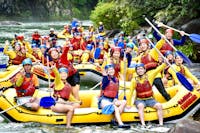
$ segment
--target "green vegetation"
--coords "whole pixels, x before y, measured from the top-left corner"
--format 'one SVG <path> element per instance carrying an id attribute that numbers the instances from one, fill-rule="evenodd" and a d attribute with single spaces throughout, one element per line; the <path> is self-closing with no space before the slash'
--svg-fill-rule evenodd
<path id="1" fill-rule="evenodd" d="M 184 22 L 192 19 L 200 17 L 199 10 L 200 12 L 200 2 L 197 0 L 99 0 L 99 2 L 91 14 L 90 18 L 97 26 L 99 21 L 105 22 L 104 24 L 107 29 L 109 30 L 115 28 L 119 28 L 127 33 L 131 33 L 134 30 L 139 28 L 138 24 L 139 25 L 144 26 L 146 23 L 143 18 L 143 14 L 144 15 L 151 19 L 156 19 L 161 21 L 168 22 L 173 20 L 178 23 L 180 24 L 184 24 Z"/>

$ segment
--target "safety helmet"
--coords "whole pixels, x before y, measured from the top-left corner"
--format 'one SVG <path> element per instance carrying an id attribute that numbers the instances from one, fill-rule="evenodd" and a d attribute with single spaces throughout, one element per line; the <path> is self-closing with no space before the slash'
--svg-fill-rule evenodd
<path id="1" fill-rule="evenodd" d="M 149 41 L 146 39 L 141 39 L 139 42 L 139 44 L 146 43 L 144 44 L 149 44 Z"/>
<path id="2" fill-rule="evenodd" d="M 41 44 L 40 46 L 40 50 L 42 48 L 46 49 L 46 45 L 45 44 Z"/>
<path id="3" fill-rule="evenodd" d="M 23 66 L 28 64 L 31 65 L 32 65 L 32 60 L 29 58 L 27 58 L 23 60 L 22 63 Z"/>
<path id="4" fill-rule="evenodd" d="M 145 65 L 143 63 L 139 63 L 135 65 L 135 69 L 139 68 L 137 67 L 141 67 L 145 68 Z"/>
<path id="5" fill-rule="evenodd" d="M 86 47 L 87 50 L 92 50 L 93 46 L 90 44 L 89 43 Z"/>
<path id="6" fill-rule="evenodd" d="M 34 44 L 31 44 L 32 49 L 33 48 L 37 48 L 37 44 L 36 43 L 32 43 Z"/>
<path id="7" fill-rule="evenodd" d="M 130 42 L 126 44 L 126 47 L 128 47 L 132 49 L 134 48 L 134 44 L 131 42 Z"/>
<path id="8" fill-rule="evenodd" d="M 68 69 L 64 67 L 60 67 L 62 68 L 59 68 L 58 72 L 59 70 L 59 73 L 61 73 L 63 72 L 68 73 Z"/>
<path id="9" fill-rule="evenodd" d="M 99 22 L 99 25 L 102 25 L 103 23 L 104 22 Z"/>
<path id="10" fill-rule="evenodd" d="M 174 31 L 171 29 L 166 29 L 165 32 L 165 34 L 168 33 L 174 34 Z"/>
<path id="11" fill-rule="evenodd" d="M 50 28 L 50 31 L 54 31 L 54 28 Z"/>
<path id="12" fill-rule="evenodd" d="M 107 70 L 110 68 L 114 68 L 114 65 L 113 64 L 109 64 L 105 66 L 104 69 Z"/>
<path id="13" fill-rule="evenodd" d="M 165 52 L 164 56 L 166 57 L 171 54 L 172 56 L 173 54 L 173 52 L 169 50 Z"/>
<path id="14" fill-rule="evenodd" d="M 174 53 L 174 58 L 178 57 L 179 55 L 181 57 L 179 53 L 177 52 Z"/>

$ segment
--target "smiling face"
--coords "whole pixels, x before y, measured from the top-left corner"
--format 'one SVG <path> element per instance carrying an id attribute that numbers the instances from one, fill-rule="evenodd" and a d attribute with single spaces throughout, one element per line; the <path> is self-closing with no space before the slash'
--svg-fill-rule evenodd
<path id="1" fill-rule="evenodd" d="M 31 73 L 31 71 L 32 65 L 28 64 L 27 64 L 23 66 L 26 73 Z"/>
<path id="2" fill-rule="evenodd" d="M 183 63 L 183 59 L 179 56 L 176 56 L 175 61 L 176 65 L 181 65 Z"/>
<path id="3" fill-rule="evenodd" d="M 147 51 L 149 47 L 148 44 L 144 43 L 141 43 L 140 46 L 141 51 L 143 52 Z"/>
<path id="4" fill-rule="evenodd" d="M 141 76 L 145 74 L 146 70 L 144 67 L 141 66 L 136 68 L 136 73 L 139 75 L 137 76 Z"/>
<path id="5" fill-rule="evenodd" d="M 113 56 L 114 57 L 112 58 L 119 59 L 120 55 L 120 51 L 114 51 Z"/>
<path id="6" fill-rule="evenodd" d="M 54 59 L 58 59 L 59 55 L 59 53 L 55 50 L 54 49 L 51 53 L 51 57 Z"/>
<path id="7" fill-rule="evenodd" d="M 115 72 L 115 71 L 113 67 L 109 67 L 107 70 L 108 75 L 113 76 Z"/>
<path id="8" fill-rule="evenodd" d="M 68 76 L 69 75 L 65 72 L 60 72 L 60 75 L 62 80 L 66 80 Z"/>

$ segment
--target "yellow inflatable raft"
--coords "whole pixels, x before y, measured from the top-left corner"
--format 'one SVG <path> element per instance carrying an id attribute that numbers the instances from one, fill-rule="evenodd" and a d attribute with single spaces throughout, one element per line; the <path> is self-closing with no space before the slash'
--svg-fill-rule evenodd
<path id="1" fill-rule="evenodd" d="M 157 90 L 154 90 L 154 95 L 157 100 L 162 103 L 163 109 L 164 121 L 169 121 L 178 120 L 188 116 L 200 107 L 200 93 L 195 90 L 191 92 L 181 86 L 175 86 L 171 88 L 167 88 L 168 93 L 173 97 L 170 101 L 166 102 L 164 100 Z M 106 115 L 102 114 L 100 110 L 97 107 L 97 101 L 99 93 L 99 90 L 80 90 L 80 97 L 83 103 L 81 106 L 81 108 L 75 109 L 75 113 L 72 120 L 72 123 L 108 123 L 115 116 L 111 115 Z M 35 122 L 51 124 L 66 124 L 66 115 L 62 113 L 53 113 L 50 109 L 46 109 L 41 107 L 37 112 L 31 111 L 20 106 L 2 114 L 4 118 L 10 121 L 17 122 Z M 16 105 L 14 98 L 16 96 L 14 87 L 9 89 L 5 90 L 0 97 L 0 109 L 5 110 Z M 139 117 L 137 108 L 133 105 L 130 109 L 125 109 L 125 112 L 121 115 L 123 122 L 128 122 L 139 121 Z M 147 107 L 144 112 L 146 121 L 154 121 L 158 119 L 157 114 L 155 109 Z M 49 91 L 42 89 L 44 90 L 37 90 L 38 92 L 37 96 L 40 97 L 49 96 Z M 120 99 L 124 98 L 124 92 L 122 89 L 120 92 Z M 129 90 L 126 90 L 126 95 L 129 95 Z"/>

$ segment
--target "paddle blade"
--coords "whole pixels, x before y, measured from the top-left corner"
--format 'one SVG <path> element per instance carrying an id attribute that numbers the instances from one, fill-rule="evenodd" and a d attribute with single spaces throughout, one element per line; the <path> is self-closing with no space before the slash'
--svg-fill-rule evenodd
<path id="1" fill-rule="evenodd" d="M 114 110 L 114 106 L 115 105 L 111 104 L 106 106 L 102 109 L 102 114 L 112 114 L 113 113 L 115 109 Z"/>
<path id="2" fill-rule="evenodd" d="M 52 97 L 48 96 L 46 97 L 41 98 L 40 102 L 40 106 L 46 108 L 52 107 L 50 106 L 55 105 L 56 102 Z"/>
<path id="3" fill-rule="evenodd" d="M 188 64 L 189 66 L 193 63 L 191 61 L 186 55 L 179 51 L 176 51 L 178 54 L 179 55 L 183 58 L 184 62 Z"/>
<path id="4" fill-rule="evenodd" d="M 186 76 L 184 76 L 180 73 L 178 72 L 176 73 L 177 77 L 181 83 L 187 90 L 192 91 L 193 89 L 193 87 L 185 77 Z"/>
<path id="5" fill-rule="evenodd" d="M 200 43 L 200 35 L 198 34 L 190 34 L 189 37 L 191 40 L 197 43 Z"/>
<path id="6" fill-rule="evenodd" d="M 0 68 L 7 68 L 7 64 L 0 64 Z"/>
<path id="7" fill-rule="evenodd" d="M 0 48 L 0 52 L 3 52 L 4 50 L 4 48 Z"/>
<path id="8" fill-rule="evenodd" d="M 94 53 L 94 58 L 97 59 L 100 57 L 101 49 L 100 48 L 96 48 L 95 52 Z"/>

